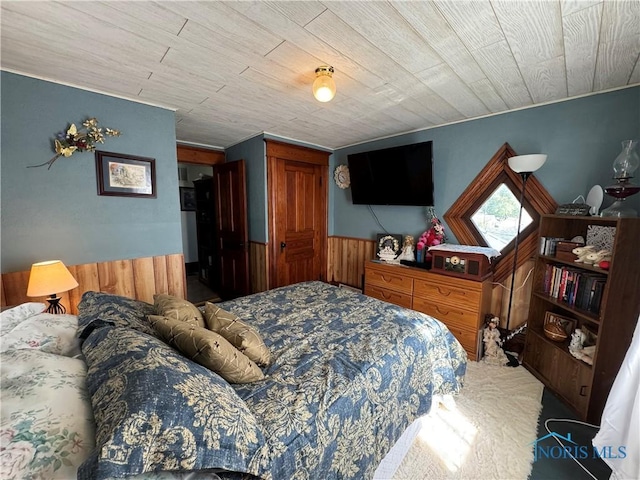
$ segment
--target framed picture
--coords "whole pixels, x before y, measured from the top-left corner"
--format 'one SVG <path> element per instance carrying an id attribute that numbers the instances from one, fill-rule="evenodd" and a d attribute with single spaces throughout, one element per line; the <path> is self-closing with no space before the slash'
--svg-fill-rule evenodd
<path id="1" fill-rule="evenodd" d="M 575 319 L 569 318 L 549 311 L 545 312 L 544 325 L 551 323 L 555 323 L 562 327 L 568 336 L 571 336 L 576 327 L 577 323 Z"/>
<path id="2" fill-rule="evenodd" d="M 597 331 L 584 324 L 581 328 L 584 335 L 583 347 L 586 347 L 596 345 L 598 335 Z"/>
<path id="3" fill-rule="evenodd" d="M 180 201 L 181 211 L 195 211 L 196 209 L 195 188 L 191 187 L 179 187 L 180 197 Z"/>
<path id="4" fill-rule="evenodd" d="M 95 152 L 97 176 L 98 195 L 138 197 L 156 198 L 155 166 L 155 159 L 130 155 L 100 151 Z"/>
<path id="5" fill-rule="evenodd" d="M 379 260 L 387 261 L 395 259 L 400 252 L 401 248 L 402 236 L 397 234 L 377 234 L 377 256 Z"/>

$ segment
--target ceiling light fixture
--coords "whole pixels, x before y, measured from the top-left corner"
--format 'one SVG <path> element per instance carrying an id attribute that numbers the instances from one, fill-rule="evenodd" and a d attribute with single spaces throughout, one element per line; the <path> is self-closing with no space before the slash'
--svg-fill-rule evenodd
<path id="1" fill-rule="evenodd" d="M 312 89 L 314 97 L 321 102 L 329 102 L 334 98 L 336 91 L 336 84 L 332 77 L 335 69 L 331 66 L 322 65 L 315 70 L 316 75 L 316 79 L 314 80 Z"/>

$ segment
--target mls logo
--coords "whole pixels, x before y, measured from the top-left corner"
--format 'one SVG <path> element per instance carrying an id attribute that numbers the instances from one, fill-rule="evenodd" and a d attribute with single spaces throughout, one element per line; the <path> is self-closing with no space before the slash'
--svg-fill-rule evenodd
<path id="1" fill-rule="evenodd" d="M 612 446 L 603 446 L 599 451 L 597 448 L 579 444 L 572 440 L 571 433 L 564 436 L 556 432 L 549 432 L 551 433 L 537 439 L 529 444 L 534 446 L 534 462 L 541 458 L 560 459 L 571 458 L 575 460 L 592 458 L 613 459 L 619 459 L 626 458 L 626 446 L 620 446 L 616 448 Z M 554 438 L 558 444 L 550 447 L 538 444 L 548 438 Z"/>

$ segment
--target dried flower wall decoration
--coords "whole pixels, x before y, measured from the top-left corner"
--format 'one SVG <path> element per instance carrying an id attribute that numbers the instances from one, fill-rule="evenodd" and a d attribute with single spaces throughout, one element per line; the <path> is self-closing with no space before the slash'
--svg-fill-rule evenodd
<path id="1" fill-rule="evenodd" d="M 66 132 L 59 132 L 54 140 L 54 147 L 56 155 L 43 164 L 28 166 L 28 168 L 37 167 L 48 165 L 49 170 L 53 164 L 60 156 L 69 157 L 75 152 L 95 151 L 95 143 L 104 143 L 105 135 L 115 137 L 120 136 L 121 132 L 117 130 L 105 127 L 104 132 L 102 128 L 98 126 L 99 122 L 96 118 L 89 118 L 82 123 L 83 128 L 78 129 L 75 124 L 71 124 Z"/>

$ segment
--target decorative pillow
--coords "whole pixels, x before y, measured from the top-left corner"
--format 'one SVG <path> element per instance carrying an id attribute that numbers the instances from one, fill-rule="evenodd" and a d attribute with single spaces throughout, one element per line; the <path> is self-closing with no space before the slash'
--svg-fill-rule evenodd
<path id="1" fill-rule="evenodd" d="M 264 374 L 257 365 L 232 345 L 223 337 L 217 333 L 182 321 L 160 316 L 149 316 L 149 321 L 163 340 L 175 348 L 188 358 L 217 373 L 230 383 L 249 383 L 264 379 Z"/>
<path id="2" fill-rule="evenodd" d="M 73 315 L 41 313 L 27 318 L 15 326 L 11 331 L 1 334 L 0 351 L 5 352 L 11 350 L 33 349 L 52 354 L 73 357 L 81 354 L 79 341 L 77 337 L 78 321 L 77 317 Z"/>
<path id="3" fill-rule="evenodd" d="M 88 480 L 127 476 L 159 471 L 188 471 L 215 468 L 261 476 L 267 472 L 271 456 L 261 425 L 231 386 L 216 374 L 199 365 L 184 358 L 160 340 L 135 330 L 106 326 L 93 330 L 84 342 L 82 349 L 88 365 L 87 386 L 90 393 L 96 424 L 96 448 L 87 461 L 78 469 L 78 478 Z"/>
<path id="4" fill-rule="evenodd" d="M 196 325 L 204 328 L 205 324 L 203 317 L 202 312 L 194 305 L 186 300 L 165 294 L 156 294 L 154 297 L 154 305 L 156 309 L 156 314 L 162 316 L 167 317 Z"/>
<path id="5" fill-rule="evenodd" d="M 259 366 L 269 366 L 271 362 L 271 352 L 266 346 L 260 334 L 252 327 L 242 321 L 237 316 L 218 307 L 210 302 L 206 302 L 204 316 L 207 327 L 211 330 L 218 333 L 224 337 L 234 346 L 252 360 Z"/>
<path id="6" fill-rule="evenodd" d="M 154 306 L 145 302 L 128 298 L 121 296 L 98 292 L 89 291 L 84 293 L 78 307 L 79 312 L 78 319 L 79 328 L 78 335 L 82 342 L 90 334 L 93 329 L 105 325 L 111 325 L 119 327 L 129 327 L 151 335 L 155 335 L 154 329 L 148 324 L 146 317 L 155 313 Z"/>

